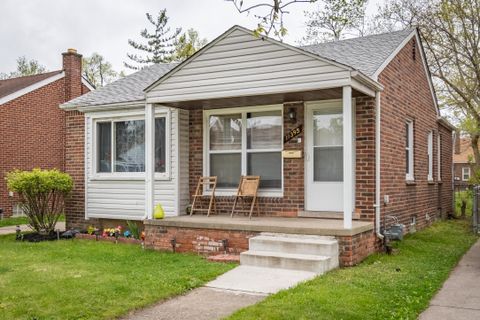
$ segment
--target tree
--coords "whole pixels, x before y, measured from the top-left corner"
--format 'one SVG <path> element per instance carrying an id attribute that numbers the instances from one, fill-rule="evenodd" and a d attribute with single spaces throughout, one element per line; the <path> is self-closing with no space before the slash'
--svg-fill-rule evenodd
<path id="1" fill-rule="evenodd" d="M 174 42 L 175 50 L 173 54 L 172 60 L 177 61 L 182 61 L 186 59 L 207 44 L 208 40 L 204 38 L 202 39 L 200 38 L 198 32 L 193 29 L 188 29 L 186 33 L 181 34 Z"/>
<path id="2" fill-rule="evenodd" d="M 174 41 L 181 32 L 181 28 L 177 28 L 173 32 L 167 25 L 169 19 L 166 14 L 166 9 L 162 9 L 155 19 L 151 14 L 146 13 L 147 21 L 154 26 L 153 32 L 149 32 L 146 28 L 142 30 L 140 34 L 146 41 L 145 43 L 139 43 L 133 40 L 129 39 L 127 43 L 135 49 L 144 52 L 144 57 L 136 54 L 127 54 L 127 56 L 133 64 L 128 62 L 124 62 L 125 67 L 136 70 L 140 69 L 145 66 L 154 63 L 161 63 L 170 62 L 175 51 Z"/>
<path id="3" fill-rule="evenodd" d="M 47 71 L 45 67 L 38 62 L 38 61 L 33 59 L 27 60 L 25 56 L 20 56 L 22 57 L 17 58 L 16 63 L 17 61 L 17 66 L 16 71 L 11 72 L 7 74 L 8 73 L 0 73 L 0 79 L 6 79 L 24 76 L 28 76 L 33 75 L 44 73 Z"/>
<path id="4" fill-rule="evenodd" d="M 322 42 L 330 40 L 339 40 L 348 32 L 354 32 L 358 35 L 363 36 L 365 23 L 365 13 L 368 0 L 323 0 L 321 5 L 315 10 L 310 12 L 304 12 L 307 19 L 306 26 L 307 24 L 306 34 L 302 42 L 310 44 Z"/>
<path id="5" fill-rule="evenodd" d="M 411 28 L 420 26 L 424 27 L 425 17 L 427 14 L 432 2 L 431 0 L 390 0 L 379 6 L 378 11 L 372 20 L 372 27 L 370 31 L 372 33 L 376 33 L 389 32 Z"/>
<path id="6" fill-rule="evenodd" d="M 264 35 L 269 36 L 273 31 L 273 35 L 281 40 L 287 33 L 287 30 L 284 25 L 283 20 L 284 14 L 288 14 L 290 12 L 286 9 L 295 3 L 313 3 L 318 0 L 292 0 L 288 1 L 278 0 L 267 0 L 258 3 L 255 1 L 250 2 L 247 4 L 242 0 L 225 0 L 233 4 L 239 13 L 245 13 L 249 14 L 255 11 L 254 15 L 259 21 L 257 27 L 254 31 L 257 36 Z"/>
<path id="7" fill-rule="evenodd" d="M 82 73 L 85 78 L 95 87 L 101 87 L 113 81 L 118 77 L 118 73 L 113 70 L 111 63 L 105 60 L 103 56 L 97 53 L 93 53 L 90 57 L 84 57 L 82 60 Z"/>

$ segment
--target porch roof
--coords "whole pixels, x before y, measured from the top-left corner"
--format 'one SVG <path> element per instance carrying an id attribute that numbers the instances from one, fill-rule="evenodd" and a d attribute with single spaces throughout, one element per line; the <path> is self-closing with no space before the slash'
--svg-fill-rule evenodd
<path id="1" fill-rule="evenodd" d="M 182 63 L 152 65 L 117 81 L 61 105 L 65 109 L 83 109 L 113 107 L 124 104 L 141 104 L 146 102 L 172 104 L 181 101 L 200 101 L 237 97 L 242 99 L 253 96 L 276 94 L 276 101 L 280 95 L 294 95 L 303 92 L 312 92 L 324 89 L 320 84 L 329 80 L 332 89 L 346 84 L 342 80 L 356 78 L 361 83 L 360 88 L 378 85 L 375 81 L 375 74 L 405 40 L 415 31 L 411 29 L 389 33 L 301 47 L 296 47 L 268 38 L 255 38 L 250 30 L 238 26 L 234 26 L 194 55 Z M 184 81 L 187 92 L 192 90 L 192 80 L 199 80 L 204 72 L 205 76 L 197 94 L 187 98 L 184 91 L 177 91 Z M 237 83 L 252 82 L 252 87 L 258 87 L 256 91 L 230 85 L 234 78 L 238 79 Z M 208 85 L 222 91 L 221 95 L 208 92 Z M 192 61 L 197 61 L 199 69 L 192 71 Z M 258 61 L 244 60 L 243 57 L 253 57 Z M 265 73 L 265 78 L 260 74 L 261 68 Z M 173 76 L 179 74 L 179 78 L 172 80 Z M 203 56 L 210 51 L 211 57 Z M 214 79 L 222 77 L 219 83 Z M 250 73 L 244 66 L 251 68 Z M 268 88 L 263 87 L 268 81 Z"/>

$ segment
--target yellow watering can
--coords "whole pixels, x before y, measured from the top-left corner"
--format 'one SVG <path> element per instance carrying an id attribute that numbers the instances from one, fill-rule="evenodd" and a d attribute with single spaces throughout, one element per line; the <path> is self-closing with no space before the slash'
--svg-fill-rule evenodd
<path id="1" fill-rule="evenodd" d="M 153 215 L 155 219 L 163 219 L 165 217 L 165 213 L 163 207 L 162 208 L 161 204 L 157 204 L 154 209 L 154 211 Z"/>

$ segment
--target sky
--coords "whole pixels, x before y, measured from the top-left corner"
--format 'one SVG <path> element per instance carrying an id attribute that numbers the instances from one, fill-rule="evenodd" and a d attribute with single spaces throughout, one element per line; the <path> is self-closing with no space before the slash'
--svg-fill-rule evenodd
<path id="1" fill-rule="evenodd" d="M 61 53 L 70 48 L 74 48 L 86 57 L 97 51 L 113 64 L 114 70 L 119 71 L 125 69 L 122 62 L 126 60 L 126 54 L 135 52 L 127 43 L 128 39 L 141 40 L 139 32 L 149 24 L 144 16 L 146 12 L 154 14 L 166 7 L 171 28 L 180 27 L 184 30 L 191 28 L 197 30 L 202 38 L 212 40 L 232 26 L 236 24 L 252 29 L 259 23 L 252 14 L 240 14 L 231 3 L 224 0 L 71 0 L 0 0 L 0 73 L 14 71 L 16 67 L 16 59 L 20 56 L 37 60 L 49 70 L 57 70 L 61 68 Z M 318 4 L 297 3 L 290 6 L 284 21 L 289 33 L 283 41 L 294 44 L 304 36 L 305 30 L 304 11 L 314 9 Z M 367 9 L 367 14 L 372 14 L 381 0 L 370 0 Z"/>

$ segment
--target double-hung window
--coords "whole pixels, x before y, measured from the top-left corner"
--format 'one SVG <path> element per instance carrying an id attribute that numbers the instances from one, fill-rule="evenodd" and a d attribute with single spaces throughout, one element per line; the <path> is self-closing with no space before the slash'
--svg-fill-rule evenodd
<path id="1" fill-rule="evenodd" d="M 96 172 L 101 174 L 110 173 L 141 173 L 145 172 L 145 122 L 143 119 L 127 120 L 107 120 L 105 121 L 99 119 L 96 123 Z M 166 172 L 166 117 L 157 117 L 155 120 L 155 172 L 162 173 Z"/>
<path id="2" fill-rule="evenodd" d="M 282 187 L 282 156 L 281 152 L 283 148 L 283 119 L 281 106 L 262 109 L 258 108 L 247 108 L 242 111 L 235 110 L 206 111 L 206 149 L 206 174 L 218 177 L 217 188 L 222 189 L 237 189 L 240 175 L 260 175 L 260 189 L 276 191 L 280 191 Z"/>
<path id="3" fill-rule="evenodd" d="M 428 173 L 427 177 L 428 181 L 433 181 L 433 131 L 428 132 L 427 145 L 428 165 Z"/>
<path id="4" fill-rule="evenodd" d="M 410 121 L 406 121 L 405 126 L 405 144 L 406 166 L 406 180 L 414 180 L 414 147 L 413 140 L 414 142 L 413 136 L 414 132 L 413 127 L 413 121 L 409 120 Z"/>
<path id="5" fill-rule="evenodd" d="M 463 181 L 467 181 L 469 180 L 471 175 L 470 168 L 471 167 L 462 167 L 462 179 Z"/>

